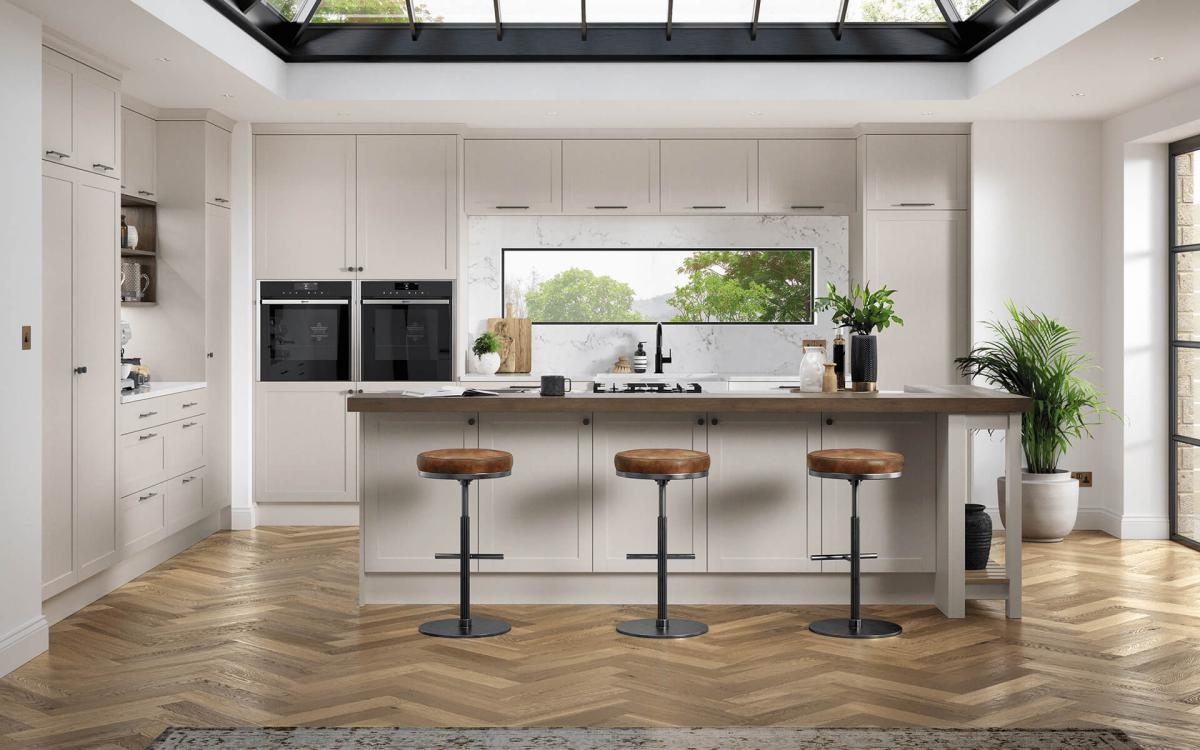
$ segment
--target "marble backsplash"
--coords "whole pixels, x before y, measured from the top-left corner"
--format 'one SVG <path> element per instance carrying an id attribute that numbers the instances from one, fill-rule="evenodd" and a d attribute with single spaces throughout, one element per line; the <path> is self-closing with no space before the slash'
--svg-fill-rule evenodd
<path id="1" fill-rule="evenodd" d="M 501 250 L 505 248 L 655 248 L 812 247 L 816 249 L 816 293 L 822 293 L 827 280 L 844 290 L 849 280 L 848 218 L 815 216 L 479 216 L 468 219 L 469 244 L 465 283 L 466 313 L 459 340 L 469 342 L 486 327 L 486 319 L 502 315 Z M 664 327 L 664 348 L 673 350 L 674 362 L 666 368 L 668 372 L 795 375 L 799 370 L 802 338 L 832 338 L 834 329 L 827 313 L 818 313 L 815 325 L 674 324 Z M 619 355 L 632 356 L 638 341 L 648 341 L 647 352 L 653 357 L 654 325 L 533 325 L 533 372 L 583 376 L 609 371 Z"/>

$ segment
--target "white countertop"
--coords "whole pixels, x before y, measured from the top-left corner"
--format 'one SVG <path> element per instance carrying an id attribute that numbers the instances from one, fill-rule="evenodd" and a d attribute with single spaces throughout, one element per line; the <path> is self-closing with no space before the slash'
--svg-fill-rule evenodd
<path id="1" fill-rule="evenodd" d="M 120 397 L 121 403 L 130 403 L 205 388 L 206 382 L 152 381 L 136 393 L 122 393 Z"/>

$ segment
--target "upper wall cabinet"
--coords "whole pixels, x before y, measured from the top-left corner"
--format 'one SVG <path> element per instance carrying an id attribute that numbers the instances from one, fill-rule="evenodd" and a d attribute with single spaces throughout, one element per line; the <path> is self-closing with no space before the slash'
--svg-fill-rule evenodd
<path id="1" fill-rule="evenodd" d="M 121 188 L 123 194 L 146 200 L 156 200 L 156 168 L 157 128 L 154 120 L 130 109 L 121 108 L 121 145 L 122 159 Z"/>
<path id="2" fill-rule="evenodd" d="M 353 273 L 352 259 L 355 253 L 355 135 L 260 135 L 255 137 L 254 158 L 254 236 L 256 277 L 261 278 L 338 279 Z"/>
<path id="3" fill-rule="evenodd" d="M 846 216 L 857 212 L 856 173 L 857 145 L 853 139 L 838 140 L 763 140 L 758 143 L 759 183 L 759 212 L 766 214 L 802 214 Z"/>
<path id="4" fill-rule="evenodd" d="M 225 209 L 230 207 L 231 184 L 230 179 L 231 133 L 211 123 L 205 123 L 205 202 Z"/>
<path id="5" fill-rule="evenodd" d="M 43 159 L 116 178 L 120 176 L 119 144 L 120 136 L 119 81 L 49 49 L 43 49 Z"/>
<path id="6" fill-rule="evenodd" d="M 866 178 L 865 185 L 867 208 L 876 210 L 935 209 L 960 210 L 969 207 L 968 166 L 968 135 L 866 135 Z"/>
<path id="7" fill-rule="evenodd" d="M 365 135 L 357 138 L 357 261 L 360 279 L 433 279 L 454 278 L 456 270 L 457 212 L 457 141 L 454 136 L 432 135 Z"/>
<path id="8" fill-rule="evenodd" d="M 661 211 L 665 213 L 755 213 L 758 209 L 758 142 L 753 140 L 668 140 L 661 142 Z"/>
<path id="9" fill-rule="evenodd" d="M 468 140 L 465 144 L 465 180 L 466 210 L 467 214 L 536 214 L 559 213 L 562 208 L 562 142 L 557 140 Z"/>
<path id="10" fill-rule="evenodd" d="M 659 140 L 567 140 L 562 143 L 563 211 L 568 214 L 655 213 L 659 211 Z"/>

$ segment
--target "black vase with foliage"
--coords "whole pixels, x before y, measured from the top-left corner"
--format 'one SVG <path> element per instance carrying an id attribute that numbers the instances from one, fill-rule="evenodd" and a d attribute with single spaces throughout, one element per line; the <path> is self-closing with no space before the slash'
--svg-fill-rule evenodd
<path id="1" fill-rule="evenodd" d="M 965 538 L 965 569 L 970 570 L 982 570 L 986 568 L 989 560 L 992 541 L 992 533 L 993 527 L 991 518 L 984 505 L 971 503 L 966 505 Z"/>
<path id="2" fill-rule="evenodd" d="M 848 295 L 839 295 L 833 283 L 827 283 L 827 293 L 816 300 L 817 310 L 831 310 L 834 324 L 841 328 L 848 328 L 852 331 L 850 372 L 854 390 L 868 392 L 876 391 L 878 362 L 876 337 L 873 331 L 883 331 L 892 324 L 903 325 L 905 321 L 894 313 L 892 296 L 896 291 L 885 287 L 873 291 L 868 287 L 855 286 Z"/>

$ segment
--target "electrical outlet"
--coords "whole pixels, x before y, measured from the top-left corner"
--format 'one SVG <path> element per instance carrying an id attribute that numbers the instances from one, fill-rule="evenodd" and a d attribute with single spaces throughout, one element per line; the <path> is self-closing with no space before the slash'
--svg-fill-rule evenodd
<path id="1" fill-rule="evenodd" d="M 1072 478 L 1077 479 L 1081 488 L 1089 488 L 1093 486 L 1093 475 L 1091 471 L 1073 471 L 1071 474 Z"/>
<path id="2" fill-rule="evenodd" d="M 32 337 L 31 326 L 26 325 L 21 328 L 21 350 L 30 350 L 32 347 Z"/>

